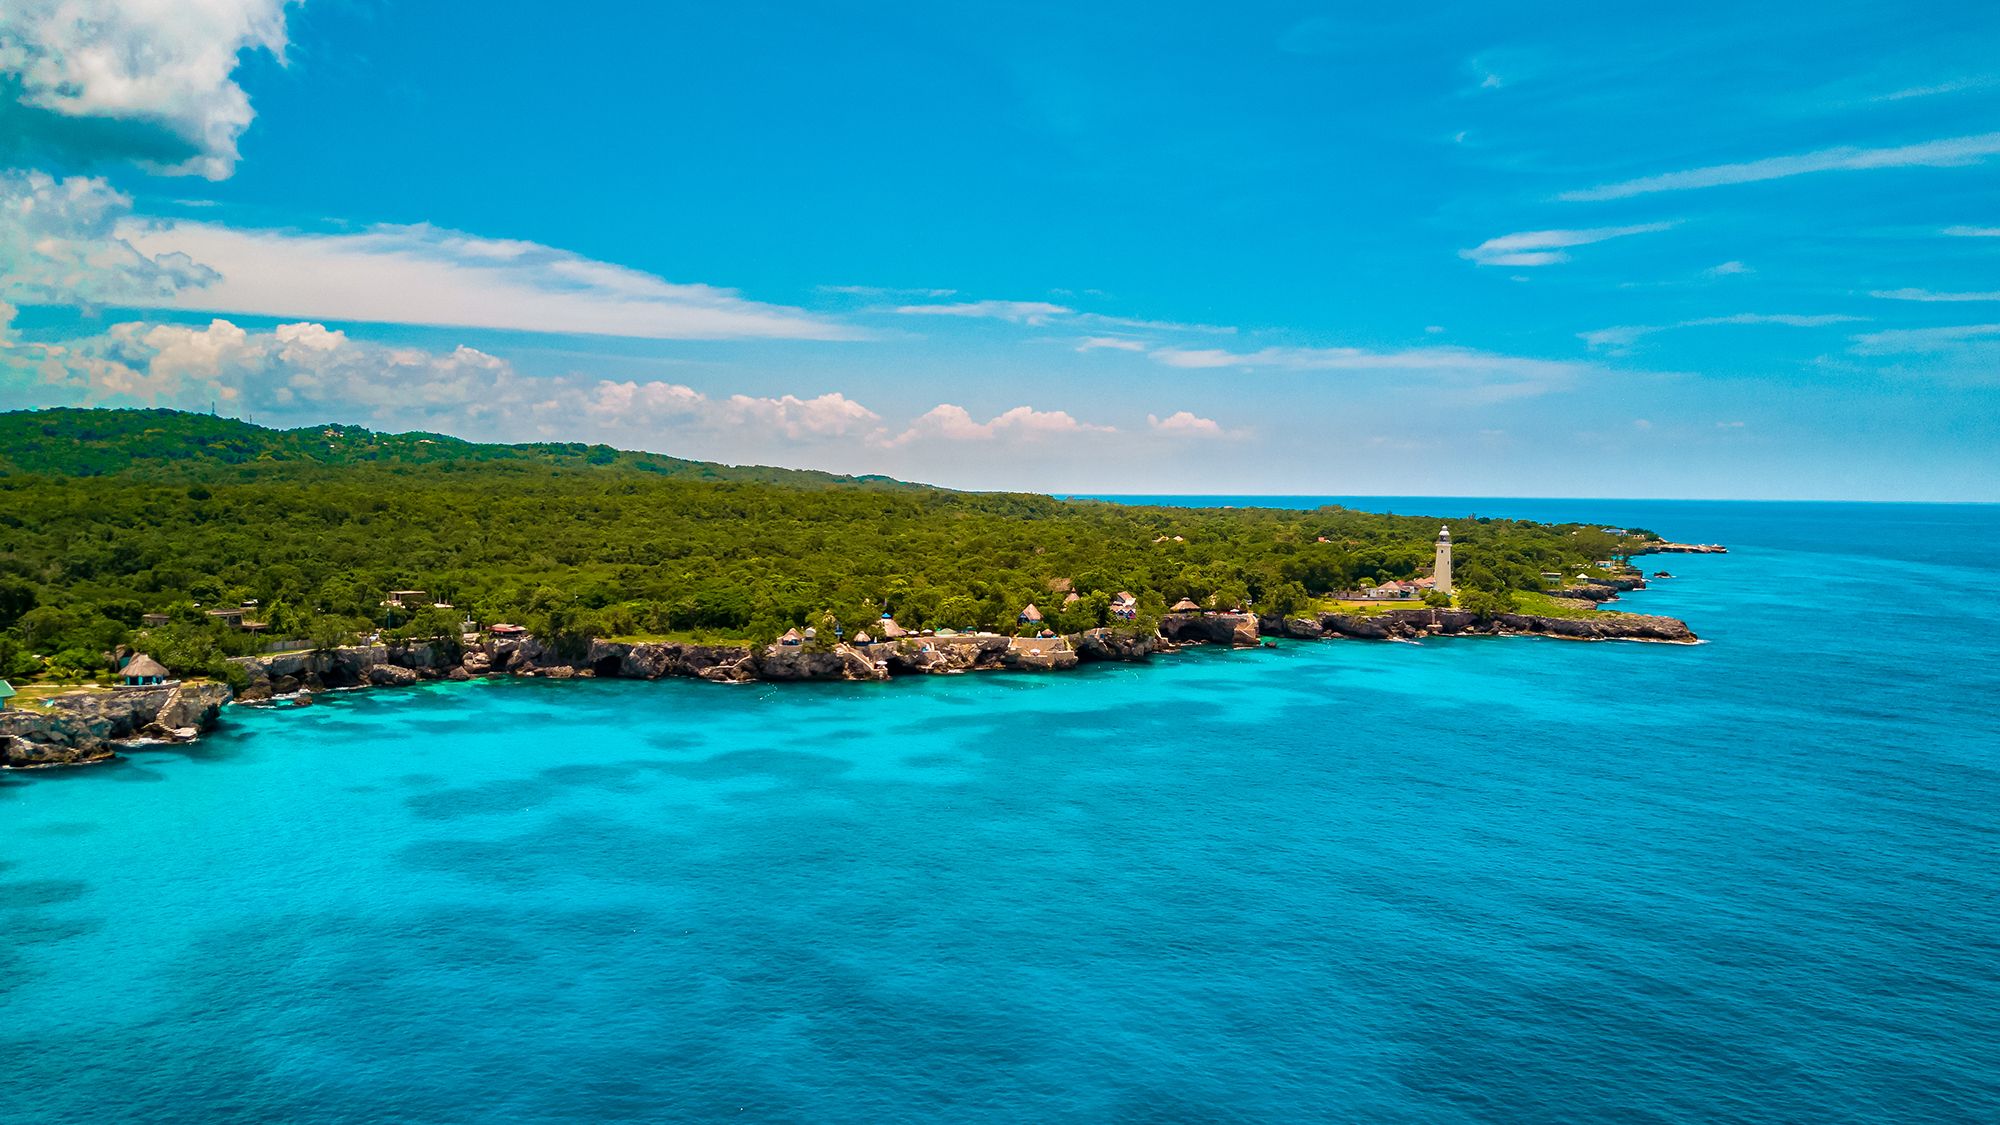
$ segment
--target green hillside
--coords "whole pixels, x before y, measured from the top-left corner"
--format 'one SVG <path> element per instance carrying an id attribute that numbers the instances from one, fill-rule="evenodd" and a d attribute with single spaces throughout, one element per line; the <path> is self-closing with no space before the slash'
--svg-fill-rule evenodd
<path id="1" fill-rule="evenodd" d="M 831 616 L 853 630 L 892 610 L 904 625 L 1014 630 L 1020 609 L 1032 600 L 1061 631 L 1127 624 L 1109 611 L 1114 593 L 1138 594 L 1143 628 L 1178 599 L 1289 614 L 1330 592 L 1427 571 L 1440 518 L 1375 514 L 1330 507 L 1312 511 L 1124 506 L 1023 494 L 971 493 L 790 470 L 738 469 L 584 445 L 492 446 L 427 435 L 382 435 L 345 427 L 276 431 L 206 416 L 159 411 L 64 410 L 0 415 L 0 442 L 10 471 L 0 473 L 0 675 L 78 677 L 100 672 L 115 645 L 140 646 L 179 671 L 209 668 L 276 635 L 334 644 L 370 629 L 413 635 L 455 634 L 462 617 L 525 624 L 547 638 L 644 635 L 760 639 Z M 1461 604 L 1503 607 L 1511 591 L 1541 589 L 1543 571 L 1568 571 L 1617 551 L 1620 540 L 1592 527 L 1453 518 Z M 270 632 L 260 638 L 229 630 L 205 611 L 249 603 Z M 419 589 L 454 608 L 405 612 L 383 605 L 389 590 Z"/>
<path id="2" fill-rule="evenodd" d="M 332 424 L 279 431 L 234 419 L 170 410 L 60 408 L 0 413 L 0 473 L 38 473 L 80 477 L 127 473 L 152 477 L 207 478 L 221 474 L 248 477 L 311 466 L 403 466 L 482 465 L 502 467 L 629 470 L 679 479 L 762 482 L 801 487 L 853 485 L 902 487 L 902 483 L 880 476 L 852 477 L 814 471 L 754 466 L 732 466 L 583 443 L 485 444 L 429 432 L 383 433 L 354 426 Z"/>

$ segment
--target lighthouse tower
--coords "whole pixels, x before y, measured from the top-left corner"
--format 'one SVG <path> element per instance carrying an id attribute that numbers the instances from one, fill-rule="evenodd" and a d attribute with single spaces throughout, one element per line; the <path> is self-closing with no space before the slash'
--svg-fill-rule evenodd
<path id="1" fill-rule="evenodd" d="M 1449 595 L 1452 591 L 1452 544 L 1448 526 L 1442 526 L 1436 542 L 1435 566 L 1433 574 L 1435 591 Z"/>

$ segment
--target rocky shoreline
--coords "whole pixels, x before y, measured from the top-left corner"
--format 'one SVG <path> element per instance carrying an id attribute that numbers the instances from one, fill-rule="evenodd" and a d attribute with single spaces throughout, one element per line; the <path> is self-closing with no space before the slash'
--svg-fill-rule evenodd
<path id="1" fill-rule="evenodd" d="M 842 643 L 827 648 L 775 645 L 762 647 L 595 640 L 568 656 L 530 636 L 496 639 L 449 647 L 438 643 L 382 644 L 234 659 L 249 682 L 237 693 L 218 683 L 173 684 L 56 696 L 46 708 L 0 712 L 0 769 L 85 764 L 111 759 L 120 745 L 136 741 L 190 741 L 215 725 L 225 703 L 310 702 L 312 692 L 497 677 L 661 679 L 687 678 L 721 682 L 883 681 L 910 675 L 997 671 L 1060 671 L 1095 662 L 1139 662 L 1195 645 L 1261 646 L 1266 638 L 1412 640 L 1432 636 L 1544 636 L 1565 639 L 1693 643 L 1699 638 L 1675 618 L 1622 614 L 1574 618 L 1505 614 L 1483 620 L 1464 610 L 1412 608 L 1363 615 L 1331 613 L 1305 617 L 1181 613 L 1165 615 L 1155 636 L 1103 629 L 1043 640 L 991 634 L 909 637 L 862 646 Z M 1620 592 L 1606 586 L 1601 601 Z"/>

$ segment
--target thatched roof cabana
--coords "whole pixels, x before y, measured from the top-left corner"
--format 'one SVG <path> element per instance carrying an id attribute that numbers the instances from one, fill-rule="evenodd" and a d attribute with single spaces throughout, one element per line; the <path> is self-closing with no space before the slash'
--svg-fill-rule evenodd
<path id="1" fill-rule="evenodd" d="M 1183 598 L 1172 606 L 1172 612 L 1188 612 L 1190 611 L 1199 612 L 1202 607 L 1191 599 L 1187 598 Z"/>
<path id="2" fill-rule="evenodd" d="M 1040 611 L 1033 603 L 1029 603 L 1020 611 L 1019 620 L 1026 623 L 1037 623 L 1042 621 L 1043 617 Z"/>
<path id="3" fill-rule="evenodd" d="M 154 683 L 163 680 L 170 674 L 167 668 L 146 654 L 141 653 L 134 656 L 117 674 L 128 684 Z"/>

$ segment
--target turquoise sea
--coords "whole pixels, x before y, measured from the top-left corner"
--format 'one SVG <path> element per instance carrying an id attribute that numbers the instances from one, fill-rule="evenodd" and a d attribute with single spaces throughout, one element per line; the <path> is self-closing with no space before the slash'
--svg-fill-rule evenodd
<path id="1" fill-rule="evenodd" d="M 10 1122 L 707 1121 L 1994 1122 L 2000 1110 L 2000 507 L 1373 498 L 1356 507 L 1594 520 L 1731 545 L 1729 556 L 1649 559 L 1679 576 L 1622 604 L 1687 618 L 1708 642 L 1693 647 L 1473 637 L 1414 644 L 1289 643 L 1272 652 L 1210 652 L 1057 676 L 978 675 L 866 685 L 724 687 L 690 682 L 505 682 L 344 694 L 302 711 L 230 710 L 225 729 L 193 747 L 142 749 L 107 767 L 0 775 L 0 1119 Z"/>

